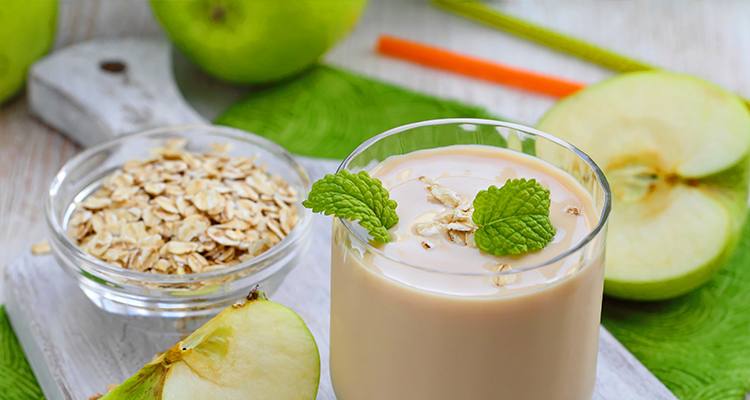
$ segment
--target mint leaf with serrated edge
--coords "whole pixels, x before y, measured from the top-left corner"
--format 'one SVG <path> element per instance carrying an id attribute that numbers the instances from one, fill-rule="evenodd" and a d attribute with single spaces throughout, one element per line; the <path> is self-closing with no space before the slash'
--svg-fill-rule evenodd
<path id="1" fill-rule="evenodd" d="M 360 225 L 367 229 L 376 241 L 382 243 L 390 242 L 391 238 L 387 230 L 396 224 L 399 219 L 395 211 L 397 202 L 389 198 L 389 193 L 382 185 L 380 180 L 370 177 L 368 173 L 364 171 L 353 174 L 346 170 L 342 170 L 335 174 L 329 174 L 314 183 L 306 201 L 302 201 L 303 206 L 317 213 L 321 212 L 327 215 L 333 215 L 353 221 L 358 220 Z"/>
<path id="2" fill-rule="evenodd" d="M 473 222 L 480 227 L 475 233 L 475 241 L 478 248 L 489 254 L 498 256 L 515 255 L 541 250 L 552 240 L 555 234 L 555 230 L 549 217 L 550 207 L 550 191 L 542 187 L 535 179 L 527 180 L 522 178 L 509 180 L 500 188 L 493 186 L 479 192 L 473 202 L 474 210 L 472 218 Z"/>

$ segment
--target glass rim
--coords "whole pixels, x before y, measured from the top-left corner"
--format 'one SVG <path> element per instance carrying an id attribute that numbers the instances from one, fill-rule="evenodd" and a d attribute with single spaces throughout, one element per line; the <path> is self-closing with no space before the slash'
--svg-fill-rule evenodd
<path id="1" fill-rule="evenodd" d="M 372 245 L 355 230 L 350 221 L 343 218 L 337 218 L 348 232 L 352 236 L 364 247 L 375 254 L 402 265 L 428 272 L 458 276 L 494 276 L 515 274 L 547 266 L 562 260 L 585 247 L 603 230 L 607 223 L 611 209 L 612 193 L 608 182 L 603 172 L 595 162 L 585 153 L 571 144 L 555 136 L 524 125 L 488 119 L 464 118 L 449 118 L 445 119 L 436 119 L 418 122 L 400 126 L 376 135 L 362 143 L 345 158 L 336 170 L 337 173 L 348 167 L 353 159 L 375 143 L 387 137 L 419 127 L 452 124 L 464 124 L 487 125 L 512 129 L 543 138 L 559 145 L 572 152 L 591 167 L 600 186 L 604 189 L 605 197 L 605 202 L 599 214 L 599 220 L 597 224 L 577 245 L 546 261 L 532 265 L 516 269 L 494 272 L 458 272 L 441 270 L 405 261 L 388 254 Z"/>
<path id="2" fill-rule="evenodd" d="M 310 190 L 311 184 L 309 172 L 290 152 L 274 142 L 253 133 L 229 127 L 206 124 L 191 124 L 156 128 L 120 135 L 85 149 L 66 162 L 54 177 L 48 188 L 44 207 L 47 225 L 51 235 L 51 244 L 57 242 L 70 252 L 74 259 L 86 262 L 86 266 L 99 273 L 105 273 L 116 277 L 140 281 L 147 283 L 167 284 L 195 283 L 200 281 L 227 277 L 262 265 L 263 267 L 251 272 L 255 274 L 266 270 L 273 262 L 263 265 L 274 257 L 292 250 L 309 232 L 313 216 L 303 208 L 297 223 L 287 236 L 266 251 L 251 259 L 232 266 L 211 271 L 181 275 L 135 271 L 113 265 L 99 259 L 81 250 L 70 238 L 55 213 L 54 202 L 62 185 L 70 171 L 78 167 L 92 155 L 107 148 L 135 139 L 141 139 L 156 135 L 173 133 L 179 135 L 181 131 L 203 129 L 236 142 L 243 142 L 258 146 L 269 152 L 275 158 L 291 167 L 303 183 L 303 193 Z"/>

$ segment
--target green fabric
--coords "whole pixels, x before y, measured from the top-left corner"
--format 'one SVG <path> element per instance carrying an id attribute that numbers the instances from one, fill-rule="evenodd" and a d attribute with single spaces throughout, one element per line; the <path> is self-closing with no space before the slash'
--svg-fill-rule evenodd
<path id="1" fill-rule="evenodd" d="M 670 301 L 638 303 L 604 299 L 603 325 L 670 389 L 682 400 L 743 400 L 750 387 L 750 222 L 745 227 L 737 250 L 723 270 L 711 281 L 699 290 Z"/>
<path id="2" fill-rule="evenodd" d="M 0 309 L 0 399 L 5 400 L 35 400 L 44 399 L 42 392 L 27 361 L 9 322 L 4 305 Z"/>
<path id="3" fill-rule="evenodd" d="M 432 119 L 457 117 L 472 118 L 490 118 L 484 110 L 451 101 L 442 100 L 409 91 L 325 66 L 320 66 L 299 78 L 271 88 L 253 93 L 231 107 L 214 122 L 218 124 L 230 126 L 262 135 L 287 148 L 291 153 L 324 158 L 343 159 L 362 142 L 375 135 L 395 127 L 410 123 Z"/>
<path id="4" fill-rule="evenodd" d="M 671 301 L 652 303 L 630 303 L 608 299 L 604 301 L 603 323 L 615 336 L 682 400 L 741 400 L 750 388 L 750 223 L 744 230 L 737 252 L 716 278 L 698 291 Z M 295 81 L 253 94 L 228 110 L 217 122 L 262 134 L 296 153 L 327 158 L 343 158 L 361 142 L 375 134 L 403 124 L 427 119 L 453 117 L 489 117 L 483 110 L 406 91 L 328 67 L 320 67 Z M 4 309 L 0 310 L 0 399 L 39 399 L 43 397 L 8 322 Z"/>

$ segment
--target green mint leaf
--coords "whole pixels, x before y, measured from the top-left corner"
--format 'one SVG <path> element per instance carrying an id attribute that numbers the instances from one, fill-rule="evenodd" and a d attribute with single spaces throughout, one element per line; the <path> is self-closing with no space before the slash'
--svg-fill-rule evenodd
<path id="1" fill-rule="evenodd" d="M 541 250 L 552 240 L 555 234 L 555 230 L 549 217 L 550 207 L 549 190 L 545 189 L 533 179 L 529 180 L 523 179 L 509 179 L 501 189 L 493 185 L 487 190 L 480 191 L 473 202 L 474 210 L 472 218 L 473 222 L 481 227 L 475 232 L 475 241 L 478 248 L 486 252 L 497 256 L 516 255 Z"/>
<path id="2" fill-rule="evenodd" d="M 396 201 L 390 199 L 388 191 L 383 187 L 380 180 L 370 177 L 368 173 L 363 170 L 356 174 L 343 170 L 335 174 L 330 174 L 315 182 L 307 199 L 302 203 L 304 207 L 311 208 L 314 213 L 322 212 L 326 215 L 332 215 L 352 221 L 359 220 L 359 224 L 368 230 L 375 240 L 381 243 L 389 243 L 391 239 L 387 230 L 396 224 L 399 219 L 395 211 L 397 205 Z"/>

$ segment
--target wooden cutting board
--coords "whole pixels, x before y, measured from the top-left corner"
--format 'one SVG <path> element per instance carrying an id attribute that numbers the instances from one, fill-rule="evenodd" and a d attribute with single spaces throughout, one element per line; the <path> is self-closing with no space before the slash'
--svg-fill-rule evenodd
<path id="1" fill-rule="evenodd" d="M 56 263 L 53 257 L 25 255 L 7 265 L 5 278 L 8 315 L 47 399 L 85 399 L 114 382 L 121 382 L 150 360 L 159 351 L 169 347 L 202 322 L 163 320 L 157 323 L 139 318 L 107 314 L 93 305 Z M 88 42 L 59 51 L 35 65 L 30 72 L 29 95 L 31 109 L 39 118 L 85 146 L 119 134 L 167 125 L 206 122 L 184 99 L 173 79 L 170 46 L 162 41 L 130 39 L 115 41 Z M 305 259 L 288 277 L 271 299 L 295 310 L 308 324 L 319 345 L 323 370 L 318 399 L 334 399 L 328 371 L 328 347 L 330 256 L 330 219 L 315 215 L 312 245 Z M 595 400 L 672 400 L 676 398 L 606 330 L 601 328 L 599 360 Z M 314 180 L 334 171 L 337 161 L 300 158 Z M 124 65 L 124 70 L 112 72 L 112 62 Z"/>

